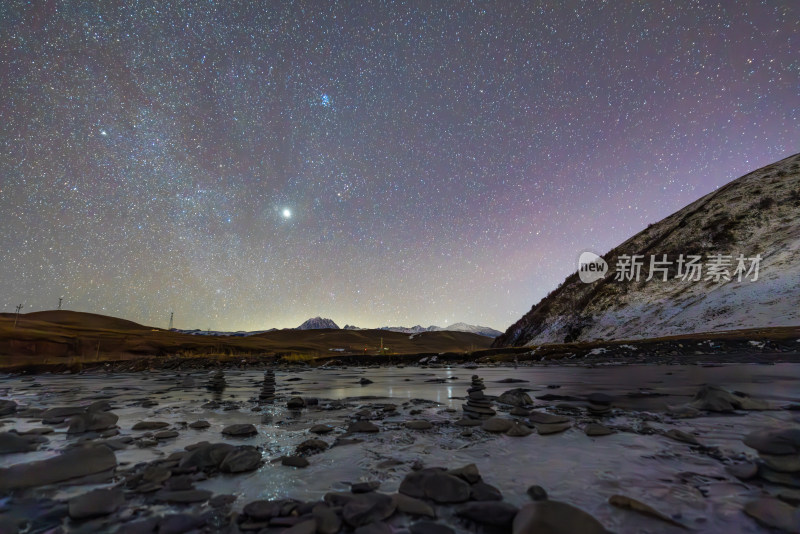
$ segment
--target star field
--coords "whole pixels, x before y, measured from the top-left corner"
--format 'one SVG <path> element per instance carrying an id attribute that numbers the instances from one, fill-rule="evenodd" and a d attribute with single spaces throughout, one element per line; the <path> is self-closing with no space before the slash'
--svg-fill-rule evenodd
<path id="1" fill-rule="evenodd" d="M 607 251 L 640 230 L 740 175 L 799 151 L 800 142 L 800 15 L 796 1 L 669 2 L 579 1 L 526 4 L 515 2 L 368 3 L 278 2 L 11 2 L 0 5 L 0 230 L 0 310 L 52 310 L 63 295 L 65 308 L 114 315 L 165 328 L 172 310 L 177 328 L 240 330 L 291 327 L 314 315 L 361 326 L 470 323 L 505 329 L 574 270 L 581 250 Z"/>

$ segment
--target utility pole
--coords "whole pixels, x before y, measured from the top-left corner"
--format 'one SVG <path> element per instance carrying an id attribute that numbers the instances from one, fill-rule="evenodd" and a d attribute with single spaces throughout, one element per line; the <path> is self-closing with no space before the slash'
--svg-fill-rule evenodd
<path id="1" fill-rule="evenodd" d="M 19 316 L 20 312 L 23 307 L 23 304 L 19 304 L 16 308 L 16 313 L 14 327 L 16 329 Z"/>
<path id="2" fill-rule="evenodd" d="M 174 312 L 170 312 L 169 326 L 168 330 L 172 330 L 173 328 L 173 322 Z"/>
<path id="3" fill-rule="evenodd" d="M 60 310 L 62 309 L 62 305 L 63 297 L 59 297 L 58 302 L 58 308 L 56 309 Z"/>

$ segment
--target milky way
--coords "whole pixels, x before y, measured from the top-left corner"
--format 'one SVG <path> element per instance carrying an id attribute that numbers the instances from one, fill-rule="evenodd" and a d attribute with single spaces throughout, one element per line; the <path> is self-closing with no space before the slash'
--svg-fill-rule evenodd
<path id="1" fill-rule="evenodd" d="M 470 323 L 505 329 L 573 270 L 581 250 L 606 251 L 647 226 L 740 175 L 798 151 L 800 144 L 800 15 L 797 2 L 550 2 L 549 8 L 518 3 L 270 3 L 257 6 L 247 2 L 22 2 L 14 0 L 0 5 L 0 253 L 0 311 L 24 303 L 24 312 L 55 308 L 62 295 L 65 308 L 114 315 L 165 328 L 173 310 L 176 328 L 251 329 L 294 326 L 316 314 L 359 326 Z"/>

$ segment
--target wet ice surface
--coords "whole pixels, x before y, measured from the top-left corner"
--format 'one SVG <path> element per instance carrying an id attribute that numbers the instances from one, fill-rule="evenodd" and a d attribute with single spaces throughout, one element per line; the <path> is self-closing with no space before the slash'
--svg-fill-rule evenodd
<path id="1" fill-rule="evenodd" d="M 756 457 L 755 452 L 742 444 L 742 437 L 753 430 L 769 426 L 798 425 L 797 413 L 780 409 L 674 420 L 665 414 L 667 406 L 688 403 L 702 384 L 715 384 L 768 401 L 777 408 L 800 398 L 800 364 L 771 365 L 691 366 L 614 366 L 590 368 L 560 366 L 468 368 L 398 368 L 285 370 L 276 372 L 277 401 L 265 407 L 255 403 L 264 370 L 226 370 L 227 389 L 218 397 L 201 387 L 210 373 L 191 373 L 198 386 L 182 387 L 183 374 L 160 372 L 129 374 L 40 375 L 35 378 L 2 377 L 0 397 L 14 399 L 21 407 L 44 408 L 82 404 L 99 399 L 110 400 L 122 435 L 140 436 L 145 433 L 130 429 L 137 421 L 165 421 L 180 434 L 151 448 L 128 447 L 115 453 L 121 469 L 163 457 L 201 440 L 262 446 L 266 463 L 254 473 L 217 476 L 197 484 L 197 488 L 237 495 L 236 509 L 253 500 L 286 497 L 316 501 L 329 491 L 348 491 L 350 482 L 381 480 L 380 491 L 394 492 L 414 462 L 452 468 L 475 462 L 486 481 L 502 490 L 505 500 L 518 506 L 530 501 L 525 490 L 534 483 L 545 487 L 551 499 L 566 501 L 589 512 L 615 532 L 681 532 L 679 528 L 608 504 L 609 496 L 619 493 L 639 500 L 699 531 L 767 532 L 742 513 L 743 505 L 772 487 L 762 482 L 743 483 L 726 473 L 724 462 L 694 447 L 658 434 L 637 433 L 645 424 L 656 431 L 676 428 L 696 435 L 701 444 L 718 448 L 723 458 Z M 561 434 L 518 437 L 488 434 L 477 428 L 471 437 L 461 437 L 462 428 L 451 424 L 461 417 L 461 408 L 472 373 L 484 379 L 488 396 L 517 387 L 529 389 L 538 409 L 571 415 L 574 427 Z M 318 422 L 333 425 L 336 431 L 319 437 L 331 445 L 342 434 L 358 409 L 389 403 L 398 405 L 398 412 L 373 419 L 382 429 L 376 434 L 353 435 L 364 442 L 339 446 L 309 457 L 310 466 L 302 470 L 268 461 L 293 452 L 295 445 L 313 436 L 306 430 Z M 50 442 L 31 453 L 0 455 L 0 467 L 50 457 L 74 439 L 61 424 L 48 437 Z M 536 400 L 546 394 L 582 398 L 596 391 L 615 397 L 613 415 L 595 419 L 587 415 L 582 401 Z M 308 408 L 295 413 L 285 408 L 287 398 L 294 395 L 320 399 L 320 407 L 329 407 L 329 401 L 341 401 L 341 409 Z M 232 423 L 252 423 L 260 430 L 257 436 L 241 439 L 223 436 L 220 429 Z M 588 438 L 579 427 L 593 419 L 607 426 L 631 428 L 608 436 Z M 5 417 L 0 431 L 23 430 L 42 426 L 40 419 Z M 92 487 L 61 485 L 53 490 L 42 490 L 57 498 L 70 498 Z M 432 431 L 407 431 L 401 422 L 411 419 L 425 419 L 437 424 Z M 236 410 L 206 409 L 201 406 L 212 399 L 240 403 Z M 193 430 L 182 425 L 202 418 L 212 425 L 206 430 Z M 519 383 L 498 383 L 508 377 L 527 381 Z M 157 406 L 141 407 L 143 400 L 157 401 Z M 373 384 L 358 385 L 361 377 L 369 377 Z M 419 415 L 409 415 L 411 409 L 423 410 Z"/>

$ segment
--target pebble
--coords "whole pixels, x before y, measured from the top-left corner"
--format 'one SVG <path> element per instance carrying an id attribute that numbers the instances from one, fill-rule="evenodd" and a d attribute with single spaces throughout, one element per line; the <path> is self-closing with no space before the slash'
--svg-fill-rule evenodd
<path id="1" fill-rule="evenodd" d="M 415 516 L 422 516 L 431 518 L 435 518 L 436 514 L 432 506 L 422 500 L 399 493 L 393 496 L 399 511 L 403 513 Z"/>
<path id="2" fill-rule="evenodd" d="M 589 423 L 584 427 L 584 431 L 587 436 L 594 437 L 609 435 L 615 433 L 615 431 L 603 425 L 596 423 Z"/>
<path id="3" fill-rule="evenodd" d="M 777 499 L 771 498 L 762 498 L 745 504 L 744 512 L 761 524 L 768 527 L 777 529 L 794 534 L 800 533 L 800 509 L 791 506 Z"/>
<path id="4" fill-rule="evenodd" d="M 430 422 L 423 420 L 412 420 L 405 422 L 404 427 L 414 430 L 428 430 L 434 427 Z"/>
<path id="5" fill-rule="evenodd" d="M 115 455 L 108 447 L 101 445 L 88 445 L 67 450 L 56 456 L 38 461 L 14 465 L 6 468 L 0 468 L 0 491 L 4 491 L 45 485 L 109 471 L 115 468 L 117 464 Z"/>
<path id="6" fill-rule="evenodd" d="M 526 491 L 529 497 L 534 501 L 540 501 L 548 499 L 548 495 L 546 491 L 542 486 L 536 485 L 531 485 Z"/>
<path id="7" fill-rule="evenodd" d="M 513 534 L 528 534 L 540 532 L 550 534 L 608 534 L 608 532 L 599 521 L 586 512 L 569 504 L 557 501 L 544 500 L 524 505 L 513 519 L 512 530 Z"/>
<path id="8" fill-rule="evenodd" d="M 457 503 L 469 500 L 471 492 L 470 484 L 458 477 L 436 468 L 419 470 L 408 474 L 401 483 L 398 492 L 416 498 L 426 498 L 438 503 Z"/>
<path id="9" fill-rule="evenodd" d="M 511 429 L 514 425 L 514 421 L 497 417 L 492 417 L 484 420 L 481 426 L 484 431 L 495 433 L 502 433 L 506 432 Z"/>
<path id="10" fill-rule="evenodd" d="M 488 502 L 477 502 L 469 503 L 460 508 L 456 511 L 456 515 L 469 520 L 480 524 L 507 528 L 511 527 L 515 517 L 520 510 L 516 507 L 506 502 L 494 501 Z M 540 532 L 547 532 L 543 530 Z"/>
<path id="11" fill-rule="evenodd" d="M 393 498 L 388 495 L 374 492 L 356 495 L 343 506 L 342 513 L 342 517 L 345 522 L 353 528 L 366 525 L 389 518 L 396 511 L 396 504 Z"/>
<path id="12" fill-rule="evenodd" d="M 282 465 L 287 466 L 299 468 L 304 468 L 310 465 L 307 459 L 301 456 L 285 456 L 281 458 Z"/>
<path id="13" fill-rule="evenodd" d="M 347 431 L 349 433 L 375 433 L 380 431 L 379 427 L 372 423 L 368 421 L 356 421 L 348 426 Z"/>
<path id="14" fill-rule="evenodd" d="M 532 411 L 529 416 L 529 421 L 534 424 L 552 424 L 567 423 L 571 420 L 567 417 L 559 415 L 555 415 L 543 412 Z"/>
<path id="15" fill-rule="evenodd" d="M 165 422 L 157 421 L 141 421 L 132 426 L 132 430 L 138 431 L 151 430 L 157 430 L 165 428 L 169 426 L 169 423 Z"/>
<path id="16" fill-rule="evenodd" d="M 454 530 L 448 526 L 430 521 L 419 521 L 411 525 L 410 530 L 411 534 L 455 534 Z"/>
<path id="17" fill-rule="evenodd" d="M 199 420 L 189 424 L 188 427 L 196 430 L 209 428 L 211 424 L 204 420 Z"/>
<path id="18" fill-rule="evenodd" d="M 532 434 L 532 430 L 527 426 L 522 424 L 515 422 L 505 433 L 505 435 L 513 437 L 524 437 Z"/>
<path id="19" fill-rule="evenodd" d="M 245 437 L 254 435 L 259 432 L 253 424 L 245 423 L 235 424 L 229 425 L 223 428 L 222 434 L 234 437 Z"/>
<path id="20" fill-rule="evenodd" d="M 558 433 L 565 431 L 571 427 L 571 423 L 565 422 L 566 423 L 546 424 L 536 424 L 535 426 L 537 430 L 540 435 L 546 435 Z"/>
<path id="21" fill-rule="evenodd" d="M 224 473 L 238 473 L 252 471 L 256 469 L 260 466 L 262 458 L 261 454 L 255 447 L 245 446 L 241 446 L 234 449 L 227 454 L 219 466 L 220 471 Z"/>
<path id="22" fill-rule="evenodd" d="M 116 511 L 124 502 L 123 492 L 119 489 L 114 488 L 112 489 L 96 489 L 70 499 L 68 505 L 69 516 L 73 519 L 83 519 L 100 516 L 108 515 Z"/>

